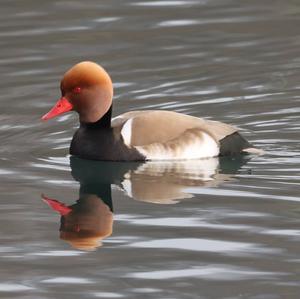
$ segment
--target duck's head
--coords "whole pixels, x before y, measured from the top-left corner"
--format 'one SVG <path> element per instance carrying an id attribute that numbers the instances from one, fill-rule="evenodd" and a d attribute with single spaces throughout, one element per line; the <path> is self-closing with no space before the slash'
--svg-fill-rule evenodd
<path id="1" fill-rule="evenodd" d="M 62 96 L 51 110 L 41 118 L 47 120 L 54 117 L 69 111 L 73 110 L 79 113 L 80 121 L 86 123 L 92 123 L 97 121 L 103 117 L 110 108 L 112 104 L 113 88 L 111 79 L 105 70 L 97 64 L 93 62 L 85 61 L 77 64 L 70 69 L 64 74 L 60 87 Z"/>

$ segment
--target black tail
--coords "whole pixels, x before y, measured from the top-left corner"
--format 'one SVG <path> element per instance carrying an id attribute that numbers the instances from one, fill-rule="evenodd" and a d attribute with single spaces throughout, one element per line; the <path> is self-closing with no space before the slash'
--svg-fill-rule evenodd
<path id="1" fill-rule="evenodd" d="M 237 132 L 227 136 L 220 140 L 220 156 L 227 156 L 241 154 L 244 149 L 251 148 L 253 147 L 253 145 L 247 141 L 244 137 Z"/>

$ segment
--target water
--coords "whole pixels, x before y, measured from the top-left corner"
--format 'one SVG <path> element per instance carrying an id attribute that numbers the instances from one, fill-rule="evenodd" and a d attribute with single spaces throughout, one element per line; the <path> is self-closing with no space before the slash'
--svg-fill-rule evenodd
<path id="1" fill-rule="evenodd" d="M 0 290 L 1 298 L 159 298 L 163 299 L 210 298 L 250 298 L 256 299 L 299 298 L 300 204 L 299 86 L 300 2 L 295 0 L 281 1 L 194 0 L 190 1 L 44 1 L 1 1 L 0 46 L 1 88 L 0 103 L 0 175 L 1 179 L 0 224 Z M 115 85 L 114 115 L 133 109 L 167 109 L 226 122 L 241 128 L 244 135 L 256 145 L 266 151 L 266 155 L 244 159 L 214 159 L 192 163 L 104 164 L 75 159 L 69 162 L 68 147 L 77 123 L 77 115 L 69 114 L 45 123 L 40 122 L 40 116 L 47 112 L 59 96 L 59 81 L 63 73 L 76 62 L 89 59 L 101 63 L 111 74 Z M 43 202 L 40 194 L 74 208 L 73 216 L 60 225 L 60 215 Z M 74 229 L 83 233 L 76 240 Z"/>

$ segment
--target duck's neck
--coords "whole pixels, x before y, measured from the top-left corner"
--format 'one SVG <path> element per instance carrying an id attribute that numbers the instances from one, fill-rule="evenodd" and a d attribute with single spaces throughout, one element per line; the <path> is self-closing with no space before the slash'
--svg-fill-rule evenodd
<path id="1" fill-rule="evenodd" d="M 98 120 L 98 121 L 91 123 L 84 122 L 80 122 L 80 127 L 89 128 L 111 128 L 111 124 L 112 108 L 112 104 L 109 109 L 105 114 L 105 115 Z"/>

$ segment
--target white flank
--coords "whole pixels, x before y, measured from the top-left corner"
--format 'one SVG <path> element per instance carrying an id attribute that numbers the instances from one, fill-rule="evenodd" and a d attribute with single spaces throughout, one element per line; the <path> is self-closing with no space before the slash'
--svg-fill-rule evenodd
<path id="1" fill-rule="evenodd" d="M 169 146 L 166 144 L 162 144 L 156 143 L 145 146 L 139 146 L 135 147 L 139 152 L 145 156 L 147 160 L 180 160 L 197 159 L 214 157 L 219 155 L 219 147 L 217 142 L 208 134 L 204 132 L 198 132 L 198 135 L 195 134 L 193 139 L 188 141 L 186 144 L 183 139 L 182 142 L 179 137 L 178 143 L 175 147 L 173 146 Z"/>
<path id="2" fill-rule="evenodd" d="M 121 132 L 122 138 L 123 136 L 124 143 L 128 146 L 132 145 L 131 144 L 132 130 L 132 124 L 133 120 L 132 118 L 128 120 L 127 120 L 123 126 Z"/>
<path id="3" fill-rule="evenodd" d="M 185 147 L 183 152 L 182 155 L 182 159 L 191 159 L 206 158 L 218 156 L 219 152 L 219 147 L 217 143 L 211 136 L 206 133 L 202 132 L 203 139 L 201 140 L 195 140 L 194 143 L 189 146 Z"/>

